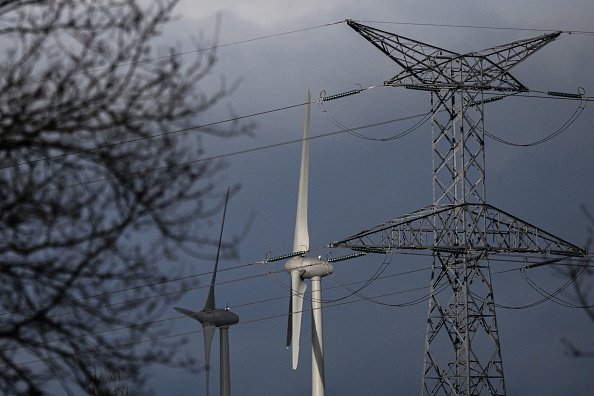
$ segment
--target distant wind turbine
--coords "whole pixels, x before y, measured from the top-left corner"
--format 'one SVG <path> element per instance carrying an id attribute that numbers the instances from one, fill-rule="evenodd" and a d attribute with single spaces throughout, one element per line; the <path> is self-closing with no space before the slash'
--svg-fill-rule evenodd
<path id="1" fill-rule="evenodd" d="M 312 288 L 312 396 L 323 396 L 325 392 L 323 339 L 322 325 L 321 278 L 333 272 L 333 266 L 328 262 L 323 261 L 318 258 L 310 258 L 303 256 L 309 249 L 309 237 L 307 220 L 308 206 L 308 172 L 309 150 L 310 110 L 310 94 L 308 90 L 306 109 L 301 162 L 297 209 L 293 252 L 303 252 L 291 258 L 285 263 L 285 269 L 291 276 L 291 287 L 289 307 L 287 338 L 287 347 L 292 346 L 292 364 L 294 371 L 298 364 L 300 329 L 304 294 L 307 288 L 304 279 L 311 278 Z"/>
<path id="2" fill-rule="evenodd" d="M 174 309 L 179 312 L 200 322 L 203 328 L 205 356 L 206 394 L 208 396 L 209 392 L 210 354 L 215 327 L 219 327 L 220 333 L 220 396 L 230 396 L 230 374 L 229 351 L 229 343 L 228 332 L 229 326 L 239 322 L 239 316 L 228 309 L 219 309 L 215 308 L 215 295 L 214 291 L 222 238 L 224 224 L 229 196 L 229 190 L 228 188 L 224 209 L 223 216 L 213 274 L 206 303 L 203 309 L 198 312 L 176 307 Z"/>

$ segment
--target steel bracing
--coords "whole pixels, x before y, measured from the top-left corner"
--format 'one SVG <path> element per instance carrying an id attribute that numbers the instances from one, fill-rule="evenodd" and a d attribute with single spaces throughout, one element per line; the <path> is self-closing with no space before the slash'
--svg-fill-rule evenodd
<path id="1" fill-rule="evenodd" d="M 517 218 L 489 204 L 460 204 L 456 205 L 431 205 L 406 215 L 396 218 L 331 244 L 334 246 L 347 247 L 354 250 L 371 251 L 393 253 L 403 249 L 424 250 L 449 253 L 457 255 L 464 254 L 475 255 L 479 252 L 486 255 L 503 254 L 522 254 L 527 255 L 582 256 L 588 253 L 585 250 Z"/>
<path id="2" fill-rule="evenodd" d="M 560 31 L 479 51 L 460 54 L 348 20 L 350 26 L 398 64 L 402 70 L 383 85 L 430 91 L 432 106 L 433 205 L 330 244 L 334 247 L 346 247 L 356 250 L 392 253 L 403 249 L 424 250 L 431 253 L 433 260 L 425 348 L 422 395 L 506 395 L 505 383 L 490 271 L 490 259 L 504 255 L 540 256 L 543 261 L 549 257 L 582 256 L 586 254 L 584 250 L 486 203 L 484 140 L 484 104 L 528 89 L 509 73 L 514 66 L 559 36 Z"/>

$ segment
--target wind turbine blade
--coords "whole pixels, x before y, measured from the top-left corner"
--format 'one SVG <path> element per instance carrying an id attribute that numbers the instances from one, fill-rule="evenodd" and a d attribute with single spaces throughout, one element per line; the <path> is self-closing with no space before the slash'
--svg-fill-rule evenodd
<path id="1" fill-rule="evenodd" d="M 220 232 L 215 264 L 208 295 L 204 310 L 215 310 L 215 296 L 214 292 L 216 280 L 216 276 L 217 272 L 221 246 L 224 225 L 227 207 L 229 196 L 229 189 L 228 187 L 223 214 L 222 222 Z"/>
<path id="2" fill-rule="evenodd" d="M 210 353 L 214 334 L 215 330 L 215 325 L 204 325 L 203 328 L 204 339 L 205 361 L 206 388 L 206 395 L 209 396 L 209 383 L 210 361 Z"/>
<path id="3" fill-rule="evenodd" d="M 197 316 L 197 312 L 192 311 L 187 309 L 176 307 L 174 307 L 175 310 L 182 314 L 192 318 L 198 320 Z"/>
<path id="4" fill-rule="evenodd" d="M 302 151 L 298 197 L 295 231 L 293 251 L 309 250 L 308 217 L 308 174 L 309 152 L 310 120 L 310 93 L 308 89 L 307 95 L 307 99 L 303 138 L 302 147 Z"/>
<path id="5" fill-rule="evenodd" d="M 301 278 L 301 274 L 299 270 L 295 270 L 291 272 L 292 293 L 292 308 L 292 336 L 291 334 L 292 342 L 292 366 L 295 371 L 298 364 L 301 323 L 304 294 L 307 288 L 306 283 Z"/>
<path id="6" fill-rule="evenodd" d="M 293 314 L 292 316 L 293 310 L 292 311 L 293 298 L 293 293 L 292 284 L 291 286 L 289 302 L 289 313 L 288 317 L 287 334 L 286 344 L 287 348 L 289 348 L 291 344 L 292 340 L 292 320 Z"/>

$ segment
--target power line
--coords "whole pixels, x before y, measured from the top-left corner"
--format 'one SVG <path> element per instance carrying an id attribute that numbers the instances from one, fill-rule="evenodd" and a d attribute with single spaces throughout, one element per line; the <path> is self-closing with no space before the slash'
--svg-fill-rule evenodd
<path id="1" fill-rule="evenodd" d="M 305 105 L 307 103 L 301 103 L 242 116 L 235 117 L 207 124 L 194 126 L 167 132 L 160 134 L 126 141 L 79 151 L 72 153 L 66 153 L 51 157 L 0 167 L 0 170 L 59 158 L 93 151 L 142 140 L 160 137 L 166 135 L 184 132 L 214 125 L 267 114 L 285 110 Z M 181 162 L 176 164 L 152 168 L 137 172 L 120 175 L 119 177 L 136 177 L 140 175 L 165 169 L 219 159 L 261 151 L 265 150 L 302 142 L 302 138 L 232 152 L 198 159 Z M 340 126 L 341 130 L 323 133 L 308 139 L 312 140 L 337 135 L 347 132 L 352 133 L 359 130 L 422 117 L 427 117 L 428 113 L 424 113 L 375 123 L 367 124 L 362 126 L 349 128 L 344 126 Z M 72 188 L 107 181 L 116 177 L 112 176 L 83 181 L 65 186 L 62 188 Z M 584 106 L 580 106 L 579 111 L 576 116 L 572 116 L 571 122 L 560 130 L 554 133 L 554 136 L 546 138 L 541 141 L 529 145 L 539 144 L 555 136 L 569 127 L 575 120 L 583 110 Z M 386 139 L 391 140 L 402 137 L 417 129 L 420 124 L 416 124 L 414 127 L 404 132 Z M 594 98 L 586 97 L 581 101 L 592 101 Z M 553 99 L 576 100 L 571 98 L 555 98 Z M 383 141 L 385 139 L 376 139 L 365 137 L 367 139 Z M 499 138 L 489 134 L 489 137 L 498 140 Z M 315 101 L 311 103 L 317 103 L 320 101 Z"/>
<path id="2" fill-rule="evenodd" d="M 563 132 L 567 129 L 577 120 L 584 110 L 588 101 L 584 99 L 579 101 L 580 102 L 578 107 L 566 122 L 560 127 L 556 130 L 545 137 L 536 141 L 529 143 L 524 144 L 514 143 L 500 138 L 485 130 L 484 131 L 485 135 L 498 142 L 509 145 L 519 147 L 530 147 L 542 144 L 554 138 Z"/>
<path id="3" fill-rule="evenodd" d="M 62 158 L 73 155 L 77 155 L 115 147 L 140 141 L 163 137 L 169 135 L 210 127 L 216 125 L 237 121 L 244 119 L 268 114 L 302 106 L 307 103 L 300 103 L 274 109 L 253 113 L 247 115 L 234 117 L 205 124 L 197 125 L 166 132 L 149 136 L 137 138 L 115 143 L 108 144 L 87 149 L 57 155 L 19 163 L 15 164 L 7 165 L 0 167 L 0 170 L 52 160 Z"/>
<path id="4" fill-rule="evenodd" d="M 243 40 L 222 44 L 217 44 L 210 46 L 187 51 L 170 53 L 171 54 L 156 57 L 141 59 L 131 62 L 124 62 L 104 67 L 100 67 L 81 71 L 72 75 L 73 76 L 81 75 L 87 73 L 93 73 L 126 66 L 132 66 L 144 63 L 149 63 L 161 60 L 168 59 L 201 52 L 215 50 L 221 48 L 229 47 L 237 45 L 245 44 L 262 40 L 293 34 L 330 26 L 346 22 L 344 21 L 338 21 L 340 22 L 329 23 L 283 32 Z M 62 77 L 55 77 L 27 82 L 20 85 L 27 85 L 37 83 L 42 83 L 48 81 L 53 81 Z"/>
<path id="5" fill-rule="evenodd" d="M 143 63 L 148 63 L 171 58 L 207 51 L 215 50 L 221 48 L 230 47 L 293 34 L 313 30 L 345 23 L 345 20 L 341 21 L 329 23 L 266 35 L 222 44 L 217 44 L 206 47 L 185 51 L 172 53 L 167 55 L 142 59 L 132 62 L 125 62 L 108 67 L 95 68 L 76 73 L 78 74 L 98 72 L 109 69 L 112 67 L 119 67 L 130 66 Z M 546 32 L 558 31 L 558 29 L 548 29 L 526 28 L 488 26 L 474 25 L 462 25 L 450 24 L 428 23 L 403 22 L 389 21 L 360 21 L 363 23 L 387 24 L 430 27 L 442 27 L 453 28 L 476 29 L 523 31 Z M 562 30 L 562 32 L 571 35 L 594 35 L 594 31 L 578 30 Z M 54 80 L 55 79 L 45 79 L 28 82 L 27 84 L 37 83 Z"/>
<path id="6" fill-rule="evenodd" d="M 42 342 L 32 345 L 27 345 L 26 347 L 35 347 L 42 346 L 47 344 L 96 335 L 139 327 L 162 323 L 169 321 L 176 320 L 185 317 L 185 315 L 156 320 L 125 326 L 121 326 L 116 328 L 106 329 L 90 333 L 80 334 L 68 337 Z M 243 307 L 265 303 L 276 300 L 286 298 L 286 296 L 281 296 L 235 305 L 234 308 Z M 387 275 L 377 279 L 386 279 L 398 276 L 402 276 L 421 271 L 425 271 L 430 268 L 417 269 L 419 270 L 408 271 Z M 387 295 L 400 294 L 417 291 L 426 287 L 422 287 L 420 288 L 414 288 L 406 290 L 402 290 L 392 293 Z M 243 281 L 249 278 L 254 278 L 255 276 L 217 283 L 217 285 L 231 283 L 239 281 Z M 340 284 L 326 289 L 329 290 L 344 287 L 344 285 Z M 18 347 L 8 348 L 5 350 L 17 350 L 25 347 L 26 346 L 20 346 Z M 363 280 L 349 283 L 349 285 L 353 285 L 367 281 Z M 335 305 L 343 305 L 335 303 L 338 301 L 333 301 L 328 304 Z M 258 275 L 259 276 L 265 276 L 271 274 L 269 273 Z M 255 322 L 261 319 L 256 319 L 248 322 Z M 211 286 L 207 285 L 198 288 L 205 288 Z M 286 316 L 286 314 L 274 315 L 276 316 Z M 278 272 L 284 272 L 284 270 L 275 271 Z M 364 299 L 369 301 L 369 297 Z"/>
<path id="7" fill-rule="evenodd" d="M 531 280 L 526 272 L 526 267 L 519 268 L 515 269 L 522 272 L 524 279 L 529 286 L 544 297 L 541 299 L 527 304 L 516 306 L 512 306 L 500 304 L 494 304 L 499 308 L 513 310 L 521 310 L 531 308 L 542 304 L 547 301 L 551 301 L 556 304 L 560 305 L 567 308 L 580 309 L 586 309 L 594 307 L 594 305 L 579 305 L 568 302 L 558 297 L 559 294 L 572 284 L 577 281 L 578 277 L 585 272 L 586 268 L 590 268 L 590 265 L 580 265 L 581 268 L 569 279 L 552 293 L 546 291 Z M 473 293 L 472 293 L 474 297 L 481 301 L 485 299 Z"/>
<path id="8" fill-rule="evenodd" d="M 212 276 L 213 271 L 207 271 L 201 273 L 189 275 L 131 287 L 110 291 L 89 296 L 71 299 L 59 302 L 56 304 L 35 306 L 37 307 L 1 312 L 0 316 L 15 314 L 37 310 L 90 299 L 106 297 L 107 296 L 143 288 L 161 285 L 168 283 L 176 282 L 204 276 Z M 149 296 L 131 300 L 127 300 L 108 304 L 103 304 L 98 307 L 93 307 L 93 309 L 109 306 L 120 305 L 130 303 L 136 303 L 142 301 L 189 291 L 209 287 L 209 285 L 202 285 L 195 287 Z M 279 270 L 277 271 L 268 271 L 262 274 L 253 275 L 216 283 L 218 285 L 228 284 L 273 274 L 285 271 Z M 221 272 L 233 271 L 250 267 L 256 264 L 263 264 L 263 261 L 256 261 L 239 265 L 218 270 L 219 274 Z M 86 309 L 80 309 L 72 311 L 49 316 L 53 317 L 77 313 Z M 322 246 L 317 248 L 313 248 L 308 252 L 315 252 L 320 250 L 326 246 Z"/>
<path id="9" fill-rule="evenodd" d="M 25 312 L 63 305 L 69 303 L 82 301 L 95 298 L 100 298 L 119 293 L 160 285 L 167 283 L 178 282 L 189 279 L 204 276 L 212 276 L 212 271 L 202 272 L 202 273 L 175 278 L 153 283 L 131 287 L 74 299 L 59 302 L 55 304 L 38 306 L 36 307 L 13 311 L 6 311 L 0 314 L 0 316 Z M 202 285 L 193 287 L 134 299 L 105 304 L 87 309 L 83 308 L 58 314 L 50 315 L 50 318 L 78 313 L 87 310 L 91 310 L 99 309 L 104 307 L 136 303 L 148 300 L 177 294 L 209 287 L 209 285 Z M 285 270 L 277 270 L 259 274 L 246 276 L 216 283 L 216 285 L 222 285 L 240 282 L 266 276 L 273 276 L 278 273 L 283 273 Z M 217 272 L 222 272 L 233 271 L 250 267 L 256 264 L 262 264 L 265 262 L 259 261 L 253 262 L 232 267 L 224 268 Z M 311 253 L 320 249 L 320 248 L 310 250 Z M 424 269 L 407 272 L 409 273 L 421 271 Z M 238 306 L 251 305 L 249 304 L 242 304 Z"/>
<path id="10" fill-rule="evenodd" d="M 119 142 L 107 144 L 91 148 L 64 153 L 48 157 L 41 158 L 8 165 L 0 166 L 1 170 L 53 160 L 62 158 L 74 155 L 78 155 L 115 147 L 145 140 L 148 140 L 209 127 L 226 123 L 239 121 L 243 119 L 256 117 L 303 106 L 309 103 L 299 103 L 276 108 L 234 117 L 208 123 L 183 128 L 165 132 L 149 136 L 140 137 Z M 369 127 L 383 125 L 398 121 L 418 117 L 416 116 L 410 116 L 410 117 L 378 123 L 353 129 L 363 129 Z M 206 161 L 219 158 L 218 156 L 199 160 L 199 161 Z M 174 166 L 183 165 L 196 161 L 189 161 Z M 320 103 L 325 99 L 321 99 L 310 103 Z M 300 142 L 301 140 L 286 142 L 285 144 Z M 263 146 L 261 149 L 265 149 L 276 146 Z M 156 170 L 164 168 L 153 168 Z M 261 148 L 255 148 L 256 151 Z M 370 86 L 368 89 L 374 88 Z M 315 136 L 310 139 L 315 139 Z M 107 180 L 108 178 L 100 180 Z"/>
<path id="11" fill-rule="evenodd" d="M 413 292 L 426 288 L 426 286 L 423 287 L 411 288 L 403 290 L 399 290 L 368 297 L 361 297 L 358 299 L 327 304 L 325 309 L 361 302 L 375 300 L 384 297 Z M 145 340 L 131 342 L 114 346 L 112 347 L 124 347 L 179 337 L 194 334 L 201 333 L 202 329 L 197 330 L 172 334 Z M 286 317 L 287 313 L 275 314 L 240 322 L 238 325 L 246 325 Z M 21 366 L 40 363 L 60 358 L 58 357 L 47 357 L 49 358 L 32 360 L 16 363 Z M 497 304 L 500 308 L 519 309 L 527 309 L 546 301 L 546 298 L 534 304 L 529 304 L 522 307 L 509 307 Z M 123 327 L 111 330 L 100 331 L 95 333 L 77 336 L 75 337 L 92 336 L 90 335 L 101 334 L 110 331 L 122 330 L 134 326 L 141 326 L 139 325 L 130 325 L 132 326 Z M 287 297 L 283 296 L 235 306 L 235 307 L 263 303 Z M 183 316 L 177 316 L 145 323 L 144 325 L 154 323 L 161 323 L 182 318 Z M 75 356 L 106 349 L 107 348 L 99 348 L 99 349 L 83 351 L 76 353 Z M 404 273 L 391 275 L 387 277 L 402 275 L 410 273 L 410 270 Z M 56 342 L 61 340 L 54 340 L 38 344 L 44 345 L 50 342 Z M 398 307 L 400 305 L 392 304 L 394 305 L 380 303 L 383 305 Z M 306 308 L 301 312 L 308 312 L 312 309 Z M 17 349 L 23 348 L 19 346 Z M 521 268 L 516 269 L 521 271 Z M 563 288 L 567 287 L 564 284 Z"/>
<path id="12" fill-rule="evenodd" d="M 269 114 L 306 105 L 308 103 L 300 103 L 240 116 L 165 132 L 159 134 L 131 139 L 124 141 L 56 155 L 8 165 L 0 166 L 1 170 L 53 160 L 75 155 L 83 154 L 146 140 L 153 139 L 194 130 Z M 419 114 L 353 128 L 346 127 L 328 113 L 323 106 L 323 102 L 329 100 L 325 98 L 310 102 L 319 104 L 324 114 L 336 125 L 343 130 L 312 137 L 310 139 L 334 135 L 343 132 L 347 132 L 363 139 L 381 141 L 387 141 L 397 139 L 406 135 L 420 127 L 427 119 L 422 120 L 407 130 L 388 138 L 373 138 L 356 133 L 357 130 L 373 127 L 420 117 L 426 117 L 432 113 Z M 559 131 L 554 133 L 555 136 L 571 125 L 584 109 L 586 102 L 594 101 L 593 97 L 583 95 L 579 98 L 566 96 L 544 96 L 521 94 L 513 94 L 519 96 L 533 98 L 561 100 L 580 100 L 581 104 L 575 114 L 570 118 L 570 122 Z M 301 142 L 303 140 L 295 140 L 287 142 L 259 147 L 218 156 L 184 162 L 172 166 L 179 166 L 199 162 L 206 161 L 273 148 L 284 145 Z M 66 187 L 90 184 L 95 182 L 108 180 L 112 178 L 107 177 L 74 184 Z M 167 167 L 157 167 L 127 175 L 132 176 L 162 169 Z M 529 146 L 542 143 L 542 141 L 525 145 L 506 142 L 501 139 L 501 143 L 519 146 Z M 530 90 L 529 92 L 545 94 L 545 91 Z M 360 92 L 377 87 L 374 86 L 356 91 Z M 498 141 L 496 136 L 486 133 L 490 137 Z"/>
<path id="13" fill-rule="evenodd" d="M 184 336 L 192 334 L 200 333 L 204 330 L 200 329 L 198 330 L 163 336 L 140 341 L 134 341 L 127 343 L 113 346 L 113 348 L 119 348 L 167 339 Z M 287 316 L 287 312 L 280 314 L 276 314 L 250 320 L 239 322 L 238 325 L 242 325 L 251 324 Z M 45 362 L 61 358 L 62 357 L 47 357 L 49 358 L 31 360 L 17 363 L 17 365 L 22 366 Z M 328 305 L 328 307 L 335 307 L 365 301 L 367 300 L 362 298 L 357 300 L 344 302 Z M 418 288 L 408 290 L 382 294 L 374 297 L 377 298 L 409 292 L 418 290 Z M 83 351 L 72 354 L 75 356 L 86 354 L 91 352 L 95 352 L 107 349 L 108 348 L 98 348 L 98 349 Z M 180 316 L 157 321 L 154 322 L 162 322 L 170 320 L 176 320 L 185 316 Z M 307 308 L 302 310 L 302 312 L 308 312 L 312 310 Z M 55 342 L 60 340 L 46 342 Z M 104 333 L 102 332 L 98 332 L 97 334 Z M 44 346 L 45 343 L 39 344 Z"/>
<path id="14" fill-rule="evenodd" d="M 382 276 L 373 276 L 369 279 L 344 283 L 335 276 L 333 277 L 338 284 L 325 289 L 329 290 L 343 288 L 352 292 L 344 297 L 331 300 L 321 301 L 329 306 L 341 305 L 346 304 L 340 302 L 356 294 L 360 299 L 353 301 L 347 301 L 346 303 L 366 301 L 383 306 L 394 307 L 408 307 L 428 300 L 428 294 L 407 302 L 395 304 L 381 302 L 377 298 L 408 293 L 426 289 L 426 286 L 399 290 L 375 296 L 366 296 L 359 293 L 363 288 L 376 281 L 427 271 L 432 268 L 424 267 Z M 497 304 L 500 308 L 516 310 L 530 308 L 541 304 L 549 300 L 554 300 L 556 295 L 573 283 L 586 268 L 592 268 L 590 264 L 575 264 L 582 269 L 560 288 L 551 295 L 533 283 L 526 282 L 533 288 L 546 297 L 535 302 L 515 307 Z M 33 346 L 40 346 L 50 343 L 90 336 L 166 322 L 184 317 L 178 316 L 114 328 L 101 330 L 93 333 L 81 334 L 66 338 L 53 340 L 36 344 Z M 223 282 L 217 282 L 217 286 L 234 283 L 285 272 L 284 269 L 228 280 Z M 186 290 L 152 296 L 137 300 L 130 300 L 101 306 L 123 304 L 161 297 L 166 295 L 209 287 L 208 284 Z M 245 303 L 232 306 L 236 308 L 257 305 L 286 298 L 284 295 Z M 493 276 L 511 271 L 522 271 L 525 281 L 527 278 L 526 269 L 530 268 L 524 259 L 524 266 L 492 273 Z M 574 308 L 588 308 L 588 306 L 580 306 L 563 301 L 557 298 L 563 306 Z M 225 271 L 238 269 L 256 264 L 262 264 L 262 262 L 251 263 L 225 269 Z M 571 264 L 561 264 L 557 262 L 550 262 L 549 265 L 566 266 Z M 361 284 L 365 285 L 354 290 L 349 286 Z M 445 286 L 433 293 L 439 293 L 445 290 Z M 200 276 L 207 275 L 212 273 L 207 272 L 193 276 Z M 14 347 L 6 350 L 16 350 L 24 347 Z M 287 315 L 280 314 L 270 317 L 274 318 Z M 261 321 L 259 318 L 245 323 Z M 185 277 L 176 280 L 189 278 Z"/>
<path id="15" fill-rule="evenodd" d="M 519 31 L 550 32 L 560 31 L 557 29 L 549 29 L 527 28 L 506 27 L 502 27 L 478 25 L 464 25 L 450 24 L 428 23 L 403 22 L 389 21 L 380 21 L 366 20 L 364 21 L 356 21 L 363 23 L 386 24 L 431 27 L 463 28 L 468 29 L 502 30 Z M 562 33 L 571 34 L 594 35 L 594 31 L 578 30 L 561 30 Z"/>
<path id="16" fill-rule="evenodd" d="M 157 171 L 167 169 L 209 161 L 266 150 L 280 147 L 292 144 L 301 143 L 303 138 L 291 140 L 267 145 L 266 145 L 208 157 L 185 161 L 176 164 L 150 168 L 137 172 L 120 175 L 116 177 L 123 178 L 130 178 Z M 66 189 L 84 186 L 114 179 L 116 176 L 112 176 L 88 180 L 63 186 L 62 188 Z M 364 125 L 359 127 L 350 128 L 349 131 L 354 131 L 373 127 L 406 120 L 410 119 L 411 117 L 404 117 L 386 121 Z M 308 139 L 311 140 L 333 136 L 347 132 L 348 131 L 342 130 L 327 132 L 316 136 L 312 136 Z M 426 114 L 421 114 L 412 117 L 421 117 Z M 303 104 L 291 106 L 292 107 L 304 105 Z M 51 191 L 51 188 L 43 191 Z"/>
<path id="17" fill-rule="evenodd" d="M 212 271 L 208 271 L 200 273 L 171 279 L 158 282 L 126 288 L 65 301 L 52 305 L 41 306 L 13 311 L 6 311 L 0 314 L 0 316 L 25 312 L 75 302 L 82 301 L 93 298 L 99 298 L 128 291 L 136 290 L 141 288 L 155 286 L 167 283 L 178 282 L 189 279 L 204 276 L 212 276 Z M 491 256 L 490 261 L 507 262 L 519 264 L 523 266 L 494 272 L 491 275 L 496 275 L 504 273 L 519 271 L 531 265 L 542 265 L 543 261 L 528 261 L 525 256 L 517 255 L 517 259 L 514 259 L 514 255 L 506 255 L 506 259 Z M 208 285 L 201 285 L 196 287 L 148 296 L 131 300 L 126 300 L 108 304 L 103 304 L 92 309 L 97 309 L 103 307 L 135 303 L 152 299 L 209 287 Z M 237 278 L 222 282 L 217 282 L 217 285 L 222 285 L 244 281 L 266 276 L 273 276 L 278 273 L 283 273 L 284 269 L 275 271 L 268 271 L 265 273 Z M 262 260 L 221 269 L 219 272 L 233 271 L 250 267 L 256 264 L 263 264 Z M 549 265 L 564 266 L 571 266 L 571 265 L 591 267 L 593 266 L 588 264 L 590 255 L 583 259 L 587 261 L 578 264 L 558 263 L 548 263 Z M 431 253 L 408 252 L 399 252 L 398 255 L 420 256 L 429 257 Z M 79 309 L 71 311 L 49 316 L 51 317 L 62 316 L 77 313 L 86 309 Z M 322 247 L 310 249 L 309 253 L 318 251 L 326 246 L 320 246 Z M 425 270 L 428 268 L 422 268 L 407 272 L 407 274 Z M 384 279 L 395 275 L 379 277 L 376 279 Z M 250 304 L 233 305 L 236 307 L 245 306 Z M 334 279 L 339 283 L 338 277 Z M 276 282 L 282 285 L 281 281 Z"/>

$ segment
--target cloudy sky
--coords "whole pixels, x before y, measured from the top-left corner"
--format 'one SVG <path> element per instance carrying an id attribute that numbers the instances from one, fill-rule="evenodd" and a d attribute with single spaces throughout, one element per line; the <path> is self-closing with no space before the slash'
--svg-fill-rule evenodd
<path id="1" fill-rule="evenodd" d="M 225 157 L 228 165 L 222 185 L 240 183 L 243 189 L 230 200 L 225 234 L 229 239 L 253 219 L 248 237 L 239 245 L 240 259 L 221 262 L 220 269 L 235 268 L 218 274 L 217 305 L 229 305 L 242 322 L 230 329 L 233 394 L 248 395 L 301 395 L 310 393 L 309 315 L 304 315 L 299 368 L 292 372 L 290 351 L 285 348 L 288 275 L 282 271 L 283 262 L 260 264 L 269 250 L 273 256 L 289 253 L 292 248 L 301 145 L 285 144 L 302 136 L 304 106 L 271 112 L 276 109 L 302 104 L 309 88 L 315 100 L 323 90 L 329 95 L 364 87 L 375 87 L 359 94 L 312 107 L 312 137 L 340 131 L 330 117 L 351 128 L 426 113 L 430 106 L 428 93 L 380 86 L 399 71 L 398 66 L 342 22 L 349 19 L 459 52 L 477 50 L 557 30 L 568 32 L 514 69 L 513 76 L 535 91 L 575 92 L 582 86 L 587 96 L 594 96 L 594 24 L 594 3 L 590 0 L 566 2 L 549 0 L 499 1 L 316 1 L 282 2 L 267 0 L 201 2 L 182 0 L 175 23 L 164 34 L 164 40 L 191 49 L 186 38 L 201 33 L 210 36 L 218 12 L 222 17 L 216 75 L 243 81 L 235 94 L 226 101 L 238 115 L 270 112 L 252 119 L 259 125 L 254 136 L 234 141 L 207 139 L 207 155 L 214 156 L 271 146 L 265 149 Z M 421 386 L 427 304 L 431 257 L 403 255 L 391 256 L 384 274 L 362 292 L 372 300 L 363 302 L 355 296 L 331 303 L 350 294 L 343 284 L 357 285 L 373 276 L 386 260 L 383 256 L 371 255 L 335 265 L 335 274 L 323 279 L 327 395 L 366 394 L 418 394 Z M 309 222 L 312 254 L 326 257 L 328 243 L 431 204 L 431 125 L 427 124 L 405 137 L 389 141 L 373 141 L 342 132 L 311 141 Z M 586 242 L 586 222 L 579 205 L 585 204 L 594 212 L 594 133 L 594 104 L 590 104 L 571 127 L 545 143 L 531 147 L 513 147 L 490 139 L 486 140 L 487 202 L 579 246 Z M 594 359 L 573 359 L 563 352 L 562 336 L 591 349 L 594 326 L 583 312 L 548 301 L 529 309 L 499 309 L 497 313 L 508 394 L 589 395 L 594 387 Z M 577 109 L 578 102 L 517 96 L 486 107 L 486 128 L 494 135 L 511 142 L 525 144 L 543 139 L 561 127 Z M 517 263 L 493 263 L 492 268 L 496 303 L 517 308 L 542 299 L 524 278 Z M 190 395 L 203 393 L 204 377 L 159 368 L 151 380 L 157 394 Z M 549 267 L 540 267 L 529 274 L 531 281 L 551 293 L 565 282 Z M 407 129 L 412 123 L 396 122 L 362 131 L 371 138 L 389 138 Z M 198 330 L 198 324 L 172 311 L 173 334 Z M 206 288 L 189 292 L 182 306 L 201 309 L 207 296 Z M 211 384 L 218 393 L 218 336 L 214 339 Z M 189 333 L 191 352 L 203 357 L 202 333 Z M 223 105 L 219 111 L 204 115 L 200 123 L 226 119 L 229 113 Z M 213 263 L 191 263 L 196 274 L 210 270 Z"/>

